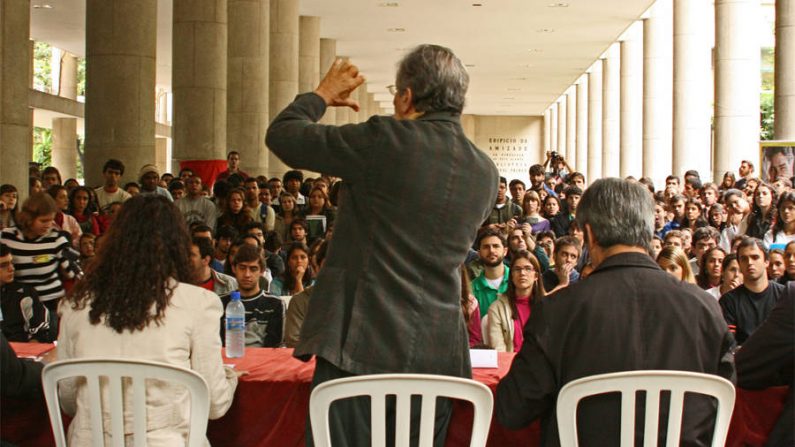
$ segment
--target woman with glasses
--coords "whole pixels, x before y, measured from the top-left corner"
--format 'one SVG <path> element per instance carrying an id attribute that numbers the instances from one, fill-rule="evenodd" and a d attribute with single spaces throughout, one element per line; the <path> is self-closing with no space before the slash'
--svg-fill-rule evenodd
<path id="1" fill-rule="evenodd" d="M 545 293 L 540 277 L 541 272 L 540 265 L 536 257 L 526 250 L 522 250 L 513 255 L 509 269 L 510 279 L 506 293 L 499 295 L 497 299 L 488 309 L 487 321 L 488 339 L 493 349 L 502 352 L 519 352 L 523 343 L 523 329 L 530 316 L 532 304 L 543 297 Z"/>

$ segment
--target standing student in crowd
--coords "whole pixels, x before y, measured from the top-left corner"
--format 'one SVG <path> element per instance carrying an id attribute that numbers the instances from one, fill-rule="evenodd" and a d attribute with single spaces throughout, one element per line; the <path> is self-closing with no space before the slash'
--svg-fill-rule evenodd
<path id="1" fill-rule="evenodd" d="M 735 179 L 735 174 L 731 171 L 726 171 L 723 176 L 722 181 L 719 187 L 721 192 L 735 187 L 736 180 Z"/>
<path id="2" fill-rule="evenodd" d="M 227 156 L 227 166 L 228 166 L 226 170 L 218 174 L 215 180 L 226 180 L 232 175 L 237 175 L 245 179 L 249 178 L 248 174 L 239 169 L 240 161 L 240 156 L 239 152 L 235 151 L 230 151 Z"/>
<path id="3" fill-rule="evenodd" d="M 7 246 L 11 251 L 15 268 L 15 279 L 21 284 L 32 286 L 38 294 L 40 299 L 51 312 L 55 312 L 60 299 L 65 293 L 60 275 L 69 278 L 73 276 L 69 268 L 69 262 L 64 252 L 69 248 L 69 242 L 66 236 L 54 228 L 54 219 L 58 210 L 55 201 L 47 193 L 36 193 L 26 199 L 17 215 L 17 227 L 7 228 L 0 233 L 0 243 Z"/>
<path id="4" fill-rule="evenodd" d="M 769 281 L 777 281 L 784 276 L 786 272 L 785 253 L 783 249 L 773 249 L 769 251 L 768 256 L 769 262 L 767 272 Z"/>
<path id="5" fill-rule="evenodd" d="M 41 176 L 42 185 L 42 189 L 45 191 L 49 190 L 49 188 L 55 185 L 62 185 L 62 179 L 59 170 L 53 166 L 49 166 L 43 170 Z"/>
<path id="6" fill-rule="evenodd" d="M 174 199 L 175 203 L 180 200 L 186 196 L 186 186 L 181 180 L 176 180 L 171 182 L 171 183 L 167 185 L 167 189 Z"/>
<path id="7" fill-rule="evenodd" d="M 525 183 L 518 179 L 514 179 L 509 182 L 509 189 L 511 196 L 511 201 L 517 205 L 522 206 L 523 202 L 524 195 L 526 191 L 526 187 Z"/>
<path id="8" fill-rule="evenodd" d="M 722 278 L 722 267 L 726 254 L 722 248 L 714 246 L 704 252 L 700 259 L 699 268 L 699 272 L 696 276 L 696 282 L 702 289 L 706 290 L 720 286 Z"/>
<path id="9" fill-rule="evenodd" d="M 270 194 L 267 188 L 261 188 L 256 178 L 249 177 L 244 182 L 244 187 L 246 194 L 246 204 L 249 210 L 251 216 L 255 222 L 262 222 L 263 226 L 266 231 L 273 231 L 275 220 L 275 212 L 270 205 Z M 267 194 L 267 203 L 262 201 L 262 190 Z"/>
<path id="10" fill-rule="evenodd" d="M 746 232 L 746 236 L 762 239 L 769 230 L 777 213 L 775 204 L 777 199 L 777 194 L 775 190 L 772 186 L 766 183 L 761 183 L 757 188 L 754 194 L 752 208 L 748 220 L 748 227 Z"/>
<path id="11" fill-rule="evenodd" d="M 300 213 L 301 217 L 307 221 L 309 225 L 309 232 L 307 236 L 308 240 L 313 241 L 323 236 L 325 230 L 334 224 L 335 213 L 326 193 L 321 188 L 313 187 L 308 194 L 307 205 L 304 210 Z M 317 225 L 309 224 L 309 219 L 315 218 L 323 216 L 323 225 Z"/>
<path id="12" fill-rule="evenodd" d="M 421 45 L 407 54 L 398 65 L 394 94 L 395 117 L 377 116 L 363 123 L 339 127 L 316 125 L 328 105 L 359 107 L 348 95 L 365 80 L 356 67 L 343 60 L 336 61 L 315 92 L 301 95 L 270 124 L 266 145 L 289 166 L 340 176 L 345 183 L 334 229 L 334 241 L 315 292 L 324 299 L 312 301 L 295 356 L 317 355 L 313 386 L 340 377 L 378 372 L 447 374 L 461 377 L 470 375 L 465 330 L 461 322 L 458 290 L 460 279 L 457 269 L 466 254 L 477 226 L 487 218 L 497 193 L 498 173 L 492 161 L 467 140 L 461 129 L 460 119 L 469 78 L 460 60 L 448 49 L 433 45 Z M 332 444 L 365 445 L 370 442 L 369 417 L 364 417 L 370 399 L 361 398 L 339 403 L 330 412 Z M 450 401 L 443 398 L 436 406 L 436 442 L 443 445 L 452 407 Z M 420 408 L 416 405 L 410 411 L 418 421 Z M 455 218 L 451 222 L 445 210 L 455 210 Z M 389 250 L 389 256 L 379 256 L 384 247 Z M 408 437 L 419 438 L 418 430 Z M 360 296 L 371 297 L 367 300 L 353 299 Z M 406 309 L 418 309 L 409 315 Z"/>
<path id="13" fill-rule="evenodd" d="M 16 226 L 15 215 L 17 210 L 18 196 L 18 190 L 14 185 L 8 184 L 0 185 L 0 230 L 6 228 Z"/>
<path id="14" fill-rule="evenodd" d="M 748 179 L 752 178 L 755 170 L 754 165 L 751 161 L 747 160 L 742 160 L 740 166 L 738 170 L 739 176 L 733 187 L 742 191 L 745 187 Z M 734 178 L 733 172 L 731 177 Z M 725 175 L 724 180 L 725 182 Z"/>
<path id="15" fill-rule="evenodd" d="M 518 221 L 521 224 L 527 223 L 531 225 L 531 230 L 533 234 L 551 230 L 550 222 L 545 218 L 541 216 L 542 205 L 538 194 L 534 191 L 529 191 L 524 194 L 524 200 L 522 206 L 524 212 L 522 216 Z"/>
<path id="16" fill-rule="evenodd" d="M 743 276 L 739 266 L 736 253 L 732 253 L 727 255 L 726 255 L 721 266 L 721 280 L 720 285 L 707 290 L 717 301 L 725 294 L 743 284 Z"/>
<path id="17" fill-rule="evenodd" d="M 665 246 L 659 254 L 657 258 L 657 263 L 661 269 L 670 274 L 678 280 L 692 284 L 696 284 L 695 278 L 690 267 L 687 256 L 683 250 L 675 246 Z"/>
<path id="18" fill-rule="evenodd" d="M 87 357 L 118 358 L 156 361 L 194 370 L 207 382 L 209 390 L 209 419 L 216 419 L 224 415 L 231 405 L 240 372 L 224 367 L 219 336 L 219 322 L 223 312 L 220 301 L 215 294 L 189 284 L 192 274 L 188 257 L 190 241 L 186 226 L 177 209 L 166 198 L 158 196 L 140 196 L 127 202 L 99 249 L 97 262 L 91 264 L 84 279 L 76 284 L 68 299 L 61 308 L 62 316 L 58 345 L 59 361 Z M 146 432 L 145 445 L 183 445 L 187 442 L 188 426 L 189 392 L 182 386 L 164 384 L 147 389 L 146 403 L 148 415 L 168 414 L 168 417 L 149 419 L 156 422 Z M 67 414 L 74 415 L 68 434 L 69 445 L 89 445 L 92 441 L 89 418 L 90 402 L 84 389 L 86 382 L 74 377 L 60 382 L 61 406 Z M 124 401 L 132 401 L 132 387 L 124 389 Z M 104 442 L 108 443 L 110 436 L 106 431 Z M 128 415 L 125 425 L 133 424 Z M 131 437 L 122 442 L 132 443 Z M 103 418 L 109 417 L 106 408 Z"/>
<path id="19" fill-rule="evenodd" d="M 30 177 L 29 180 L 29 195 L 32 195 L 36 193 L 44 191 L 43 190 L 41 180 L 37 177 Z"/>
<path id="20" fill-rule="evenodd" d="M 560 199 L 555 195 L 549 195 L 544 200 L 544 217 L 549 220 L 551 229 L 555 234 L 556 237 L 560 237 L 568 234 L 568 231 L 570 223 L 568 216 L 563 213 Z"/>
<path id="21" fill-rule="evenodd" d="M 274 229 L 282 238 L 282 240 L 289 240 L 291 224 L 294 219 L 299 218 L 299 211 L 296 206 L 295 196 L 287 193 L 283 193 L 279 198 L 279 210 L 276 215 L 275 220 Z"/>
<path id="22" fill-rule="evenodd" d="M 499 177 L 498 190 L 494 206 L 488 218 L 484 224 L 506 224 L 509 220 L 514 219 L 519 220 L 522 215 L 522 207 L 507 199 L 507 181 L 505 177 Z"/>
<path id="23" fill-rule="evenodd" d="M 706 219 L 702 214 L 702 208 L 697 198 L 690 197 L 685 203 L 685 216 L 682 222 L 682 227 L 687 228 L 694 232 L 699 228 L 709 225 Z"/>
<path id="24" fill-rule="evenodd" d="M 69 193 L 69 205 L 67 213 L 76 219 L 79 225 L 83 234 L 89 233 L 98 236 L 99 232 L 98 211 L 90 201 L 91 195 L 91 190 L 83 186 L 77 186 Z"/>
<path id="25" fill-rule="evenodd" d="M 95 189 L 99 207 L 98 211 L 105 212 L 111 203 L 117 202 L 122 203 L 130 198 L 130 194 L 119 186 L 119 181 L 124 174 L 125 168 L 124 164 L 120 161 L 115 159 L 109 159 L 104 164 L 102 173 L 104 181 L 103 186 Z"/>
<path id="26" fill-rule="evenodd" d="M 550 257 L 547 256 L 545 250 L 536 241 L 531 229 L 530 224 L 525 223 L 518 227 L 514 226 L 516 221 L 509 221 L 507 230 L 508 238 L 507 237 L 508 251 L 504 263 L 508 264 L 513 254 L 522 250 L 526 250 L 533 254 L 538 260 L 541 267 L 541 271 L 544 272 L 550 267 Z"/>
<path id="27" fill-rule="evenodd" d="M 490 345 L 499 352 L 518 352 L 521 348 L 524 340 L 523 329 L 530 316 L 532 306 L 544 297 L 545 293 L 540 276 L 540 265 L 535 257 L 527 251 L 520 251 L 513 256 L 510 267 L 510 279 L 506 292 L 499 295 L 497 299 L 488 309 L 488 321 L 487 325 Z"/>
<path id="28" fill-rule="evenodd" d="M 245 309 L 245 346 L 250 347 L 280 347 L 282 340 L 284 310 L 282 302 L 279 298 L 267 294 L 260 286 L 260 278 L 265 266 L 260 247 L 244 244 L 237 252 L 232 262 L 240 296 Z M 229 292 L 221 296 L 221 301 L 224 309 L 231 299 Z M 221 317 L 221 340 L 225 340 L 225 327 Z"/>
<path id="29" fill-rule="evenodd" d="M 487 227 L 478 234 L 475 244 L 478 249 L 478 261 L 483 270 L 472 279 L 472 292 L 478 301 L 481 317 L 485 317 L 489 307 L 496 300 L 498 295 L 506 292 L 510 280 L 509 269 L 503 262 L 507 253 L 506 239 L 499 230 Z"/>
<path id="30" fill-rule="evenodd" d="M 767 317 L 769 313 L 776 304 L 784 290 L 786 286 L 767 280 L 767 269 L 768 263 L 767 254 L 760 240 L 752 238 L 744 238 L 738 247 L 737 252 L 739 263 L 743 276 L 743 285 L 723 295 L 719 302 L 725 319 L 730 331 L 734 333 L 737 343 L 741 345 Z"/>
<path id="31" fill-rule="evenodd" d="M 287 246 L 285 251 L 286 255 L 285 270 L 281 276 L 274 279 L 270 287 L 270 291 L 273 295 L 280 296 L 291 296 L 301 292 L 306 288 L 314 284 L 313 272 L 309 264 L 309 249 L 304 243 L 298 242 L 293 242 Z"/>
<path id="32" fill-rule="evenodd" d="M 769 250 L 772 245 L 785 244 L 795 240 L 795 192 L 788 192 L 780 195 L 776 206 L 777 214 L 775 223 L 772 228 L 765 233 L 764 238 L 764 247 Z"/>

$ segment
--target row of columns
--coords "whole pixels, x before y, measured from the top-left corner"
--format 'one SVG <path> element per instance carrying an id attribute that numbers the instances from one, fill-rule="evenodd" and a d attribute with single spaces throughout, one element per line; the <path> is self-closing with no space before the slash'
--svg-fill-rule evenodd
<path id="1" fill-rule="evenodd" d="M 546 149 L 560 152 L 573 168 L 586 174 L 589 181 L 606 176 L 649 176 L 659 183 L 670 172 L 681 176 L 687 169 L 697 169 L 705 179 L 720 180 L 725 171 L 735 170 L 742 159 L 758 160 L 759 145 L 760 45 L 756 30 L 760 6 L 758 0 L 716 0 L 714 4 L 715 27 L 714 88 L 712 82 L 712 51 L 703 21 L 712 16 L 709 2 L 702 0 L 658 0 L 647 13 L 648 17 L 631 25 L 577 83 L 544 113 Z M 776 5 L 775 127 L 777 140 L 795 140 L 795 10 L 792 0 L 777 0 Z M 577 132 L 564 132 L 574 121 Z"/>
<path id="2" fill-rule="evenodd" d="M 298 0 L 173 0 L 172 84 L 173 104 L 172 136 L 174 161 L 215 160 L 224 164 L 228 150 L 239 150 L 244 171 L 278 177 L 288 168 L 268 152 L 264 142 L 268 123 L 300 92 L 313 91 L 323 73 L 337 56 L 335 39 L 320 38 L 320 17 L 299 17 Z M 156 92 L 157 0 L 86 0 L 86 35 L 85 174 L 87 184 L 101 184 L 101 166 L 107 158 L 119 158 L 128 166 L 125 179 L 134 179 L 139 167 L 156 161 L 155 121 L 165 118 L 165 92 Z M 31 111 L 28 102 L 31 57 L 29 45 L 30 0 L 8 2 L 0 2 L 0 37 L 2 116 L 0 179 L 20 185 L 27 184 L 27 163 L 30 158 Z M 75 118 L 55 119 L 54 164 L 66 177 L 75 177 L 77 135 Z M 342 124 L 367 120 L 371 114 L 384 113 L 372 95 L 361 87 L 356 93 L 361 106 L 361 112 L 330 108 L 322 121 L 327 124 Z M 64 52 L 59 61 L 58 95 L 76 100 L 76 58 Z"/>

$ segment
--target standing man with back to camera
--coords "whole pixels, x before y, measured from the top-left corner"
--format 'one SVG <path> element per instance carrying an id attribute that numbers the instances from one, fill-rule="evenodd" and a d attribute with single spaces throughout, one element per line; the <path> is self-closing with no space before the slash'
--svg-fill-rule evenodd
<path id="1" fill-rule="evenodd" d="M 316 285 L 295 353 L 298 358 L 318 357 L 312 387 L 332 379 L 372 373 L 422 373 L 471 377 L 466 330 L 461 314 L 459 270 L 481 222 L 488 216 L 497 193 L 498 173 L 494 163 L 467 139 L 459 122 L 469 78 L 461 62 L 448 48 L 421 44 L 399 62 L 394 91 L 395 117 L 373 116 L 367 122 L 339 127 L 316 124 L 329 106 L 359 107 L 348 95 L 365 81 L 353 64 L 337 59 L 314 93 L 301 94 L 270 124 L 266 145 L 291 168 L 328 173 L 344 180 L 332 244 Z M 335 404 L 330 414 L 332 446 L 370 445 L 370 403 L 368 398 L 354 398 Z M 451 410 L 449 400 L 437 405 L 435 445 L 443 445 Z M 387 439 L 394 435 L 394 422 L 387 425 Z M 412 405 L 412 417 L 418 417 L 419 405 Z M 307 445 L 313 444 L 308 430 Z M 419 437 L 416 427 L 411 437 Z M 387 411 L 394 414 L 394 403 Z"/>

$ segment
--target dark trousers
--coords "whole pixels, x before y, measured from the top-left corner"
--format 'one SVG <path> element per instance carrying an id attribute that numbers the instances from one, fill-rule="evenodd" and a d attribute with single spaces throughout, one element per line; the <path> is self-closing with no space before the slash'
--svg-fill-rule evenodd
<path id="1" fill-rule="evenodd" d="M 332 447 L 358 447 L 371 445 L 371 422 L 370 401 L 369 397 L 359 397 L 341 400 L 332 403 L 329 412 L 329 423 Z M 419 445 L 419 426 L 421 407 L 421 400 L 419 396 L 412 396 L 411 403 L 411 427 L 396 427 L 395 414 L 396 400 L 393 395 L 386 398 L 386 446 L 394 446 L 394 442 L 396 430 L 410 430 L 411 437 L 410 445 L 415 446 Z M 450 399 L 437 398 L 434 431 L 434 447 L 440 447 L 444 445 L 452 412 L 452 403 Z M 344 371 L 322 358 L 316 356 L 316 366 L 312 383 L 312 389 L 322 383 L 330 380 L 354 376 L 354 374 Z M 307 417 L 306 430 L 306 446 L 314 447 L 310 420 Z"/>

